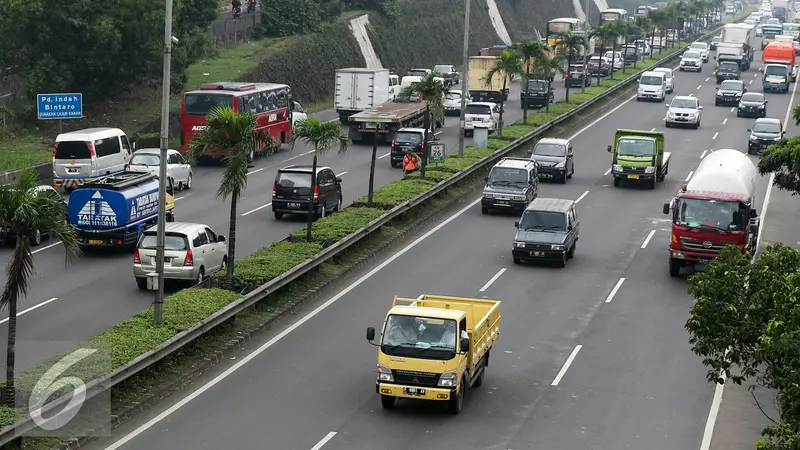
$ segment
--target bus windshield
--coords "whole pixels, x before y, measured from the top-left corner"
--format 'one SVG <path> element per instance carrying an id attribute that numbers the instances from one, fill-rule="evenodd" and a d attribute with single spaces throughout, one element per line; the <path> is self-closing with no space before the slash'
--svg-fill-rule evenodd
<path id="1" fill-rule="evenodd" d="M 552 35 L 560 33 L 564 33 L 568 32 L 573 31 L 572 23 L 566 22 L 548 22 L 548 35 Z"/>

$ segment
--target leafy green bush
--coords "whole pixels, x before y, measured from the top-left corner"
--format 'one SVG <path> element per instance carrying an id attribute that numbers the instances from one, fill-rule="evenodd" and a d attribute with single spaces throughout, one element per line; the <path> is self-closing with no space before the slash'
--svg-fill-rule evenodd
<path id="1" fill-rule="evenodd" d="M 373 207 L 389 209 L 421 194 L 428 190 L 437 182 L 426 177 L 426 179 L 414 178 L 398 180 L 390 183 L 376 190 L 373 196 Z M 355 203 L 362 204 L 366 204 L 368 199 L 367 196 L 363 196 Z"/>
<path id="2" fill-rule="evenodd" d="M 509 138 L 512 140 L 515 140 L 532 132 L 536 128 L 529 125 L 521 125 L 513 124 L 515 125 L 505 126 L 502 131 L 504 137 Z"/>
<path id="3" fill-rule="evenodd" d="M 215 280 L 220 286 L 232 291 L 246 292 L 266 283 L 317 254 L 322 250 L 322 246 L 317 243 L 287 242 L 275 242 L 269 246 L 236 261 L 234 267 L 234 280 L 230 286 L 225 279 L 226 273 L 219 273 L 215 276 Z"/>
<path id="4" fill-rule="evenodd" d="M 384 209 L 357 207 L 358 208 L 351 207 L 318 220 L 313 224 L 312 231 L 312 241 L 321 243 L 328 241 L 337 241 L 358 230 L 385 213 Z M 295 238 L 301 238 L 305 237 L 306 229 L 301 229 L 291 235 Z"/>
<path id="5" fill-rule="evenodd" d="M 579 93 L 572 94 L 571 92 L 570 97 L 570 103 L 572 104 L 579 105 L 584 103 L 590 100 L 596 96 L 592 94 L 587 93 L 583 94 Z"/>
<path id="6" fill-rule="evenodd" d="M 435 170 L 434 166 L 429 166 L 430 167 L 426 172 L 426 176 L 425 180 L 428 180 L 435 183 L 445 180 L 451 177 L 453 173 L 446 171 L 441 171 Z M 406 177 L 412 179 L 419 179 L 421 173 L 417 172 L 413 172 Z"/>
<path id="7" fill-rule="evenodd" d="M 496 137 L 492 137 L 488 139 L 488 147 L 491 149 L 496 150 L 504 147 L 508 145 L 508 141 L 504 139 L 500 139 Z"/>
<path id="8" fill-rule="evenodd" d="M 464 154 L 463 158 L 483 159 L 484 158 L 491 155 L 494 151 L 492 149 L 484 148 L 478 148 L 470 146 L 466 146 L 464 150 Z"/>

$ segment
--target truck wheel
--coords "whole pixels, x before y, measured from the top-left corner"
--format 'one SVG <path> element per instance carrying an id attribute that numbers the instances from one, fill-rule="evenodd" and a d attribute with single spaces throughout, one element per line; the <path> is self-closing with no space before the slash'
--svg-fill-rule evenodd
<path id="1" fill-rule="evenodd" d="M 390 164 L 392 168 L 396 168 L 400 167 L 400 163 L 392 160 L 390 158 Z"/>
<path id="2" fill-rule="evenodd" d="M 450 413 L 454 415 L 458 415 L 462 410 L 463 406 L 464 394 L 464 388 L 465 384 L 463 379 L 455 395 L 450 398 L 449 403 L 449 407 Z"/>
<path id="3" fill-rule="evenodd" d="M 521 264 L 521 262 L 522 262 L 520 258 L 514 257 L 513 259 L 513 263 L 517 265 Z"/>
<path id="4" fill-rule="evenodd" d="M 486 369 L 485 365 L 483 369 L 482 369 L 480 374 L 473 384 L 473 387 L 480 387 L 482 386 L 485 373 Z"/>
<path id="5" fill-rule="evenodd" d="M 670 259 L 669 262 L 669 272 L 671 277 L 678 277 L 680 272 L 681 266 L 680 261 L 674 259 Z"/>
<path id="6" fill-rule="evenodd" d="M 619 187 L 620 185 L 620 180 L 616 178 L 615 178 L 613 183 L 614 187 Z"/>
<path id="7" fill-rule="evenodd" d="M 396 397 L 394 397 L 386 395 L 381 395 L 381 403 L 383 408 L 386 409 L 393 409 L 395 405 L 396 401 Z"/>
<path id="8" fill-rule="evenodd" d="M 487 207 L 483 207 L 481 208 L 482 214 L 489 214 L 490 210 L 491 209 Z"/>

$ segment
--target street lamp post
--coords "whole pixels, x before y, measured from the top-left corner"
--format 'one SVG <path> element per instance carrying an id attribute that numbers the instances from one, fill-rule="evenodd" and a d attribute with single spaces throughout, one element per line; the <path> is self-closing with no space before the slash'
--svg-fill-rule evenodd
<path id="1" fill-rule="evenodd" d="M 589 29 L 590 25 L 589 18 L 589 0 L 585 0 L 584 10 L 585 12 L 585 19 L 586 23 L 584 27 L 586 31 L 585 36 L 586 41 L 585 42 L 583 63 L 583 67 L 584 75 L 583 77 L 581 93 L 585 93 L 586 86 L 587 82 L 588 66 L 588 57 L 589 59 L 588 51 L 590 47 L 589 42 Z"/>
<path id="2" fill-rule="evenodd" d="M 166 212 L 166 200 L 167 176 L 166 172 L 169 123 L 169 110 L 171 67 L 172 27 L 173 0 L 166 0 L 165 21 L 162 99 L 161 133 L 160 140 L 160 150 L 158 208 L 157 231 L 157 249 L 156 270 L 158 277 L 158 282 L 156 296 L 154 303 L 154 322 L 159 325 L 163 319 L 164 280 L 165 234 Z"/>
<path id="3" fill-rule="evenodd" d="M 459 157 L 463 157 L 464 153 L 465 139 L 464 140 L 465 126 L 465 114 L 468 91 L 469 48 L 468 50 L 469 36 L 470 6 L 471 0 L 466 0 L 465 9 L 464 39 L 463 46 L 463 55 L 462 68 L 463 76 L 460 80 L 462 84 L 461 89 L 461 105 L 459 127 Z"/>

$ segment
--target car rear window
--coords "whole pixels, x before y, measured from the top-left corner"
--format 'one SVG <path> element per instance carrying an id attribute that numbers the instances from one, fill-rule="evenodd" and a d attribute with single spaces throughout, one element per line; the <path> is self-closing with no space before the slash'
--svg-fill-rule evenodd
<path id="1" fill-rule="evenodd" d="M 410 71 L 410 76 L 413 76 L 424 77 L 427 75 L 427 71 L 423 70 L 414 70 Z"/>
<path id="2" fill-rule="evenodd" d="M 79 141 L 65 141 L 56 143 L 56 152 L 55 159 L 89 159 L 91 156 L 89 146 L 87 142 Z"/>
<path id="3" fill-rule="evenodd" d="M 408 143 L 416 145 L 422 142 L 422 134 L 414 132 L 398 132 L 395 139 L 397 142 Z"/>
<path id="4" fill-rule="evenodd" d="M 278 179 L 276 182 L 280 187 L 291 188 L 309 188 L 311 185 L 311 174 L 306 172 L 280 172 L 278 175 Z"/>
<path id="5" fill-rule="evenodd" d="M 233 107 L 233 96 L 221 94 L 187 94 L 185 97 L 185 106 L 186 114 L 196 116 L 206 116 L 214 109 L 221 106 Z"/>
<path id="6" fill-rule="evenodd" d="M 433 70 L 436 72 L 445 73 L 450 73 L 451 71 L 451 67 L 453 66 L 445 65 L 436 65 Z"/>
<path id="7" fill-rule="evenodd" d="M 130 161 L 131 166 L 132 165 L 159 166 L 160 161 L 160 156 L 155 154 L 134 154 Z"/>
<path id="8" fill-rule="evenodd" d="M 465 113 L 467 114 L 486 115 L 490 115 L 491 113 L 490 107 L 487 105 L 467 105 Z"/>
<path id="9" fill-rule="evenodd" d="M 166 232 L 165 235 L 165 250 L 177 251 L 189 249 L 189 243 L 187 237 L 182 234 Z M 148 231 L 143 234 L 138 243 L 138 248 L 143 249 L 157 249 L 157 233 Z"/>
<path id="10" fill-rule="evenodd" d="M 537 80 L 533 80 L 535 81 L 528 81 L 528 90 L 541 91 L 547 90 L 546 89 L 546 85 L 543 81 Z M 576 68 L 573 68 L 572 72 L 576 72 Z"/>

